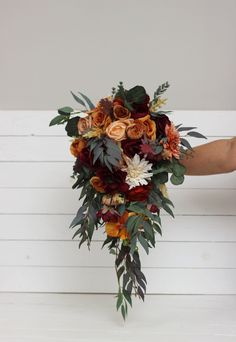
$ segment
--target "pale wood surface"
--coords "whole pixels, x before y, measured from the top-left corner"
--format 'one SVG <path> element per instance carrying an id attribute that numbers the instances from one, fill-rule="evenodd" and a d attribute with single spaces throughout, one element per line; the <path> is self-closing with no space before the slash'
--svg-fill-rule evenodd
<path id="1" fill-rule="evenodd" d="M 0 293 L 0 340 L 4 342 L 95 342 L 132 342 L 136 341 L 163 342 L 232 342 L 236 340 L 236 296 L 194 295 L 147 295 L 144 302 L 133 298 L 133 309 L 129 309 L 129 314 L 126 322 L 123 321 L 120 312 L 116 312 L 114 295 L 102 295 L 62 294 Z"/>

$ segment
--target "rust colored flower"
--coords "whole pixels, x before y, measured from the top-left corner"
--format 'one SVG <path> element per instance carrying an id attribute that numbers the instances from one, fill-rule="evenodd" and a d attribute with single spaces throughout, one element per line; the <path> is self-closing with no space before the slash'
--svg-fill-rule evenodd
<path id="1" fill-rule="evenodd" d="M 171 124 L 172 125 L 166 125 L 165 128 L 165 133 L 167 137 L 167 141 L 166 143 L 161 141 L 159 142 L 163 144 L 164 149 L 162 153 L 162 154 L 163 159 L 167 159 L 169 160 L 173 158 L 171 157 L 176 157 L 174 158 L 179 159 L 180 153 L 180 146 L 179 148 L 180 140 L 180 136 L 179 131 L 178 131 L 172 121 Z"/>
<path id="2" fill-rule="evenodd" d="M 156 125 L 154 120 L 150 119 L 150 115 L 146 115 L 145 117 L 138 119 L 141 123 L 142 122 L 145 127 L 145 130 L 147 137 L 148 138 L 152 140 L 156 140 Z"/>
<path id="3" fill-rule="evenodd" d="M 93 176 L 90 180 L 90 183 L 97 192 L 105 193 L 103 192 L 105 192 L 104 185 L 101 179 L 99 179 L 101 178 L 97 176 Z"/>
<path id="4" fill-rule="evenodd" d="M 113 112 L 116 119 L 120 120 L 129 119 L 131 115 L 131 114 L 128 109 L 122 106 L 123 105 L 116 104 L 113 108 Z"/>
<path id="5" fill-rule="evenodd" d="M 135 120 L 133 124 L 129 125 L 126 130 L 127 136 L 131 139 L 140 139 L 143 135 L 146 129 L 144 124 L 140 121 L 139 120 Z"/>
<path id="6" fill-rule="evenodd" d="M 94 111 L 91 115 L 92 121 L 92 126 L 95 127 L 99 127 L 99 128 L 103 127 L 106 121 L 107 117 L 107 115 L 105 113 L 98 109 L 99 110 Z"/>
<path id="7" fill-rule="evenodd" d="M 91 128 L 91 118 L 88 116 L 84 118 L 80 118 L 77 125 L 78 130 L 79 134 L 83 134 L 84 133 L 89 129 Z"/>
<path id="8" fill-rule="evenodd" d="M 122 239 L 122 240 L 129 239 L 130 239 L 130 235 L 127 230 L 125 224 L 125 223 L 130 215 L 134 215 L 134 213 L 129 213 L 128 211 L 124 211 L 126 212 L 119 218 L 118 222 L 107 222 L 105 225 L 105 229 L 108 236 L 114 237 L 118 237 Z"/>
<path id="9" fill-rule="evenodd" d="M 77 138 L 73 140 L 70 146 L 70 151 L 73 156 L 77 158 L 82 150 L 82 149 L 86 147 L 86 140 L 82 138 Z"/>

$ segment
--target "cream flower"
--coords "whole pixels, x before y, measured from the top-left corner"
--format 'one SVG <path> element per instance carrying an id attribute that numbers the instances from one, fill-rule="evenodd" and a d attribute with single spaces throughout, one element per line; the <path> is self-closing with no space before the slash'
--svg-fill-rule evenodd
<path id="1" fill-rule="evenodd" d="M 152 170 L 152 164 L 147 161 L 144 159 L 140 159 L 140 156 L 136 153 L 132 159 L 126 156 L 125 155 L 126 166 L 121 169 L 123 171 L 127 172 L 126 181 L 126 182 L 129 186 L 129 190 L 137 186 L 142 185 L 147 185 L 148 183 L 147 178 L 149 181 L 153 174 L 148 170 Z"/>

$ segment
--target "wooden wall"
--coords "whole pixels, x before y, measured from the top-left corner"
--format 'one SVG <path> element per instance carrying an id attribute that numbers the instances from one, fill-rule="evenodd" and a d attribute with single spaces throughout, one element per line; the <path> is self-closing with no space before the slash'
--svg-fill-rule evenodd
<path id="1" fill-rule="evenodd" d="M 87 250 L 86 243 L 78 250 L 78 241 L 71 239 L 74 231 L 68 228 L 79 207 L 79 192 L 70 188 L 75 181 L 70 178 L 74 158 L 70 155 L 69 146 L 72 139 L 66 136 L 63 126 L 49 127 L 49 121 L 56 115 L 56 111 L 0 111 L 1 124 L 0 129 L 0 278 L 0 291 L 47 292 L 90 292 L 111 293 L 117 290 L 113 257 L 106 248 L 101 251 L 101 245 L 105 235 L 103 229 L 95 232 L 91 252 Z M 148 256 L 141 250 L 143 270 L 148 280 L 147 293 L 210 294 L 236 294 L 236 172 L 222 175 L 206 176 L 186 176 L 185 183 L 179 186 L 168 185 L 169 195 L 175 206 L 175 219 L 162 212 L 163 237 L 157 236 L 158 242 L 156 248 L 151 250 Z M 189 138 L 190 143 L 194 146 L 213 140 L 235 136 L 236 111 L 176 111 L 169 117 L 177 124 L 182 123 L 186 126 L 197 126 L 199 131 L 208 137 L 207 141 L 203 139 Z"/>

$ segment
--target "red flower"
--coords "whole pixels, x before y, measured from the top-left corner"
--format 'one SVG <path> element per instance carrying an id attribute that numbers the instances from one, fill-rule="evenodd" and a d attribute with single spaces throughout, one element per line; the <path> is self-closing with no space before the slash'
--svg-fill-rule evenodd
<path id="1" fill-rule="evenodd" d="M 122 148 L 125 154 L 126 155 L 130 158 L 133 158 L 135 154 L 139 154 L 140 152 L 140 147 L 142 142 L 141 139 L 125 139 L 127 140 L 123 140 L 121 143 Z"/>
<path id="2" fill-rule="evenodd" d="M 97 169 L 96 174 L 102 181 L 104 185 L 105 192 L 108 193 L 113 193 L 117 192 L 121 193 L 125 193 L 128 191 L 129 187 L 127 183 L 125 183 L 125 181 L 127 173 L 118 169 L 113 172 L 111 172 L 108 168 L 104 167 L 101 167 Z"/>
<path id="3" fill-rule="evenodd" d="M 126 198 L 127 200 L 132 202 L 139 201 L 143 201 L 147 200 L 149 193 L 152 187 L 153 186 L 149 183 L 148 185 L 141 186 L 137 186 L 134 188 L 133 188 L 126 193 Z"/>

